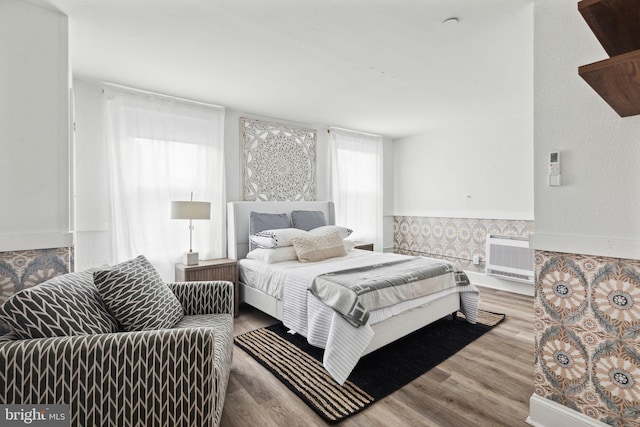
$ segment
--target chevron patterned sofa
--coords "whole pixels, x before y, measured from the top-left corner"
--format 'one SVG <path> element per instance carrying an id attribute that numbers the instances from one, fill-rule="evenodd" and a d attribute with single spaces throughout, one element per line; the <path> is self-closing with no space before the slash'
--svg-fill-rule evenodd
<path id="1" fill-rule="evenodd" d="M 233 338 L 233 283 L 223 281 L 207 282 L 164 283 L 148 261 L 141 256 L 113 267 L 66 274 L 15 294 L 0 307 L 0 319 L 10 325 L 12 332 L 0 338 L 0 404 L 40 405 L 47 404 L 69 404 L 70 425 L 79 427 L 100 426 L 219 426 L 232 362 Z"/>

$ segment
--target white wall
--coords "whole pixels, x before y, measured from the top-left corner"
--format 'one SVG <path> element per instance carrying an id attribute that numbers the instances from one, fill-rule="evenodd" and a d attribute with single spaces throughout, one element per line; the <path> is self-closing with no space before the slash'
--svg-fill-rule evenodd
<path id="1" fill-rule="evenodd" d="M 498 72 L 490 76 L 483 76 L 477 84 L 497 89 L 502 88 L 505 70 L 512 81 L 517 81 L 522 89 L 513 95 L 512 105 L 518 105 L 518 109 L 497 117 L 478 117 L 471 121 L 461 121 L 452 126 L 434 129 L 418 135 L 397 139 L 393 148 L 393 202 L 395 215 L 404 216 L 529 220 L 533 220 L 533 54 L 534 28 L 533 4 L 521 9 L 526 16 L 519 31 L 509 33 L 510 43 L 520 48 L 517 57 L 509 56 L 494 64 Z M 481 100 L 468 100 L 472 102 L 484 102 L 488 105 L 495 101 L 489 98 Z M 465 69 L 472 79 L 474 70 L 470 67 Z M 452 96 L 465 96 L 452 90 Z M 459 59 L 460 66 L 464 66 L 464 59 Z"/>
<path id="2" fill-rule="evenodd" d="M 75 185 L 76 193 L 76 204 L 79 208 L 76 215 L 76 267 L 81 270 L 93 266 L 106 265 L 112 263 L 111 257 L 110 224 L 110 200 L 108 180 L 107 157 L 107 151 L 104 142 L 104 135 L 102 95 L 102 85 L 78 79 L 73 79 L 73 91 L 75 103 L 75 120 L 76 124 L 75 139 L 75 164 L 77 180 Z"/>
<path id="3" fill-rule="evenodd" d="M 640 116 L 621 118 L 578 76 L 578 67 L 607 58 L 605 52 L 577 10 L 575 0 L 537 0 L 535 4 L 535 105 L 534 109 L 535 159 L 535 223 L 534 248 L 545 250 L 640 259 Z M 548 187 L 546 181 L 548 152 L 553 149 L 561 150 L 562 187 Z"/>
<path id="4" fill-rule="evenodd" d="M 4 207 L 0 211 L 0 251 L 72 246 L 72 235 L 70 231 L 70 194 L 69 107 L 68 24 L 67 17 L 55 12 L 17 0 L 3 0 L 0 4 L 0 57 L 2 61 L 0 77 L 0 180 L 3 184 L 0 196 Z"/>
<path id="5" fill-rule="evenodd" d="M 393 174 L 394 209 L 396 215 L 411 216 L 533 220 L 533 119 L 530 113 L 472 125 L 444 129 L 396 140 L 393 153 Z"/>

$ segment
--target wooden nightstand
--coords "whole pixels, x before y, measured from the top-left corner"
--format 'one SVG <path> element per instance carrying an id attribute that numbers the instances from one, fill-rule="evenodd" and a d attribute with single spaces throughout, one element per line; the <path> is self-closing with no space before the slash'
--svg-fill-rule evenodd
<path id="1" fill-rule="evenodd" d="M 372 251 L 374 250 L 374 244 L 372 243 L 360 241 L 354 241 L 354 248 L 357 249 Z"/>
<path id="2" fill-rule="evenodd" d="M 212 281 L 221 280 L 233 282 L 234 286 L 234 316 L 238 317 L 239 293 L 237 275 L 237 261 L 226 258 L 220 258 L 222 259 L 200 260 L 199 264 L 187 266 L 181 263 L 175 265 L 175 276 L 177 282 L 200 281 Z"/>

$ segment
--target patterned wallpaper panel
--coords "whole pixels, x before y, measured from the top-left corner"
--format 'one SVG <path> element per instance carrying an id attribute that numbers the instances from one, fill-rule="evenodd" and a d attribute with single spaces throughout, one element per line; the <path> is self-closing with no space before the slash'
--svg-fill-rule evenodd
<path id="1" fill-rule="evenodd" d="M 492 234 L 522 237 L 528 237 L 533 230 L 533 221 L 453 218 L 436 217 L 394 216 L 394 252 L 413 255 L 422 255 L 454 261 L 462 268 L 469 271 L 484 272 L 486 255 L 486 235 Z M 472 260 L 477 253 L 482 261 L 480 265 L 473 265 Z"/>
<path id="2" fill-rule="evenodd" d="M 607 424 L 618 427 L 640 426 L 640 261 L 535 251 L 536 293 L 534 306 L 535 322 L 535 393 Z"/>
<path id="3" fill-rule="evenodd" d="M 0 252 L 0 305 L 4 303 L 9 297 L 20 290 L 34 286 L 56 276 L 67 273 L 73 270 L 73 248 L 57 248 L 53 249 L 25 250 L 21 251 Z M 0 322 L 0 335 L 7 332 L 6 327 Z"/>

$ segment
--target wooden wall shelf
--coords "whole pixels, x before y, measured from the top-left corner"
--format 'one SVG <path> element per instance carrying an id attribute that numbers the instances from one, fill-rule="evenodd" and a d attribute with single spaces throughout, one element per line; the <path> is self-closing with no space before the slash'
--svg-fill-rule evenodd
<path id="1" fill-rule="evenodd" d="M 632 52 L 616 56 L 599 62 L 579 67 L 579 75 L 622 117 L 626 117 L 640 114 L 640 49 Z"/>
<path id="2" fill-rule="evenodd" d="M 597 38 L 611 58 L 591 64 L 579 67 L 579 74 L 620 116 L 625 117 L 640 114 L 640 0 L 583 0 L 577 3 L 579 11 Z"/>
<path id="3" fill-rule="evenodd" d="M 583 0 L 578 3 L 579 11 L 607 53 L 611 57 L 640 49 L 640 2 L 636 0 Z"/>

